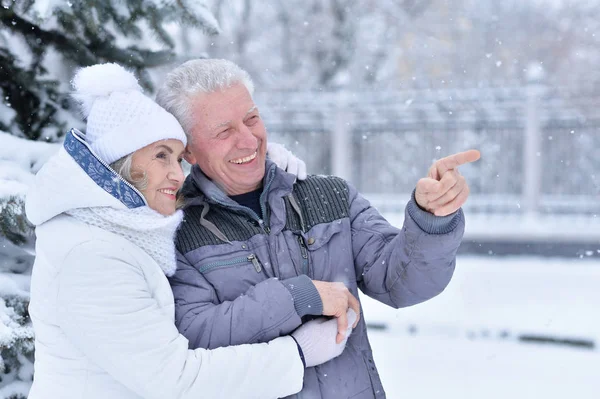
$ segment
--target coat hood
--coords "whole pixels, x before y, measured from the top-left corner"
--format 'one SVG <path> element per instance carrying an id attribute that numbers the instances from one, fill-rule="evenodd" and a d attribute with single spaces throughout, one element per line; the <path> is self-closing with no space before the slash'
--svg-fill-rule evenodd
<path id="1" fill-rule="evenodd" d="M 39 170 L 35 177 L 34 182 L 27 193 L 25 207 L 26 215 L 30 222 L 37 226 L 60 214 L 74 209 L 94 207 L 111 207 L 119 209 L 136 208 L 147 204 L 142 194 L 126 181 L 95 154 L 86 142 L 84 134 L 75 129 L 68 131 L 63 147 Z"/>

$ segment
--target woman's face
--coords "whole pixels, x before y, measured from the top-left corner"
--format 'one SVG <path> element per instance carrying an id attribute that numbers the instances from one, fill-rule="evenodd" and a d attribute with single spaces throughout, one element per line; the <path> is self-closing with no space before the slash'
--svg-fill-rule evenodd
<path id="1" fill-rule="evenodd" d="M 184 174 L 180 164 L 183 158 L 184 146 L 181 141 L 174 139 L 169 139 L 156 142 L 140 149 L 133 153 L 132 166 L 132 175 L 135 179 L 146 178 L 147 184 L 145 189 L 141 190 L 150 208 L 158 212 L 163 215 L 172 215 L 176 210 L 176 194 L 182 185 L 184 180 Z"/>

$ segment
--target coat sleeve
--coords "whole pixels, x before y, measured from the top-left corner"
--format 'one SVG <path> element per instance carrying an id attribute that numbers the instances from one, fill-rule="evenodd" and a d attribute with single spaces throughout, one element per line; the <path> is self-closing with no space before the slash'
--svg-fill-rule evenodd
<path id="1" fill-rule="evenodd" d="M 177 271 L 169 280 L 174 294 L 176 311 L 176 324 L 180 332 L 189 339 L 191 348 L 215 348 L 246 343 L 266 342 L 277 337 L 288 334 L 301 325 L 301 317 L 307 314 L 321 314 L 322 306 L 319 294 L 311 280 L 306 276 L 300 276 L 281 281 L 272 277 L 253 286 L 244 294 L 232 301 L 219 301 L 213 287 L 195 267 L 189 263 L 184 255 L 177 252 Z"/>
<path id="2" fill-rule="evenodd" d="M 389 224 L 381 214 L 349 184 L 349 198 L 353 253 L 358 286 L 366 295 L 396 308 L 409 306 L 426 301 L 442 292 L 450 281 L 454 271 L 457 251 L 463 236 L 465 222 L 462 210 L 448 216 L 440 218 L 420 209 L 412 197 L 406 208 L 403 228 L 399 229 Z"/>
<path id="3" fill-rule="evenodd" d="M 141 397 L 151 399 L 174 398 L 188 399 L 207 398 L 273 398 L 286 396 L 299 391 L 302 386 L 303 368 L 296 344 L 291 337 L 283 337 L 264 344 L 244 345 L 214 350 L 188 350 L 188 340 L 179 334 L 168 313 L 161 309 L 150 293 L 146 277 L 132 254 L 112 243 L 95 243 L 78 244 L 69 254 L 61 266 L 57 303 L 59 324 L 66 337 L 92 362 Z M 277 378 L 266 378 L 275 374 Z"/>

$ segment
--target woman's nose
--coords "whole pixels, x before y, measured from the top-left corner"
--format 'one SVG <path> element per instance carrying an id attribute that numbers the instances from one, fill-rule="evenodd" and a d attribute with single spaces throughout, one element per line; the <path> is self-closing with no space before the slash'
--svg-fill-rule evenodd
<path id="1" fill-rule="evenodd" d="M 180 187 L 184 181 L 185 177 L 182 167 L 180 163 L 176 163 L 169 173 L 168 178 L 173 181 L 177 183 L 178 183 L 178 187 Z"/>

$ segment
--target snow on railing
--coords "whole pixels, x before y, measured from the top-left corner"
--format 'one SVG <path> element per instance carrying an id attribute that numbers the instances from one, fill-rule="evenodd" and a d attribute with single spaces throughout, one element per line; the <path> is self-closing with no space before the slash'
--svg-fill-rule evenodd
<path id="1" fill-rule="evenodd" d="M 432 161 L 443 156 L 470 148 L 480 148 L 483 158 L 478 162 L 460 169 L 470 183 L 472 195 L 468 208 L 476 213 L 528 215 L 529 220 L 554 214 L 570 214 L 582 221 L 600 212 L 600 182 L 597 176 L 600 165 L 596 152 L 600 145 L 600 97 L 575 95 L 567 88 L 555 88 L 535 82 L 523 87 L 463 89 L 347 92 L 279 92 L 259 93 L 255 95 L 270 134 L 270 139 L 282 142 L 306 161 L 310 172 L 339 175 L 349 180 L 362 191 L 377 196 L 389 195 L 390 204 L 380 206 L 399 209 L 394 198 L 404 198 L 412 189 L 419 178 L 425 175 Z"/>

